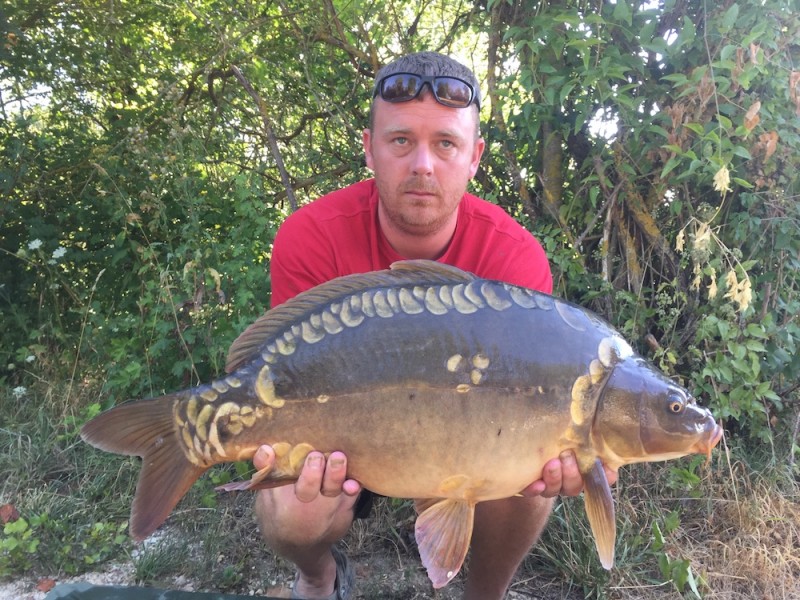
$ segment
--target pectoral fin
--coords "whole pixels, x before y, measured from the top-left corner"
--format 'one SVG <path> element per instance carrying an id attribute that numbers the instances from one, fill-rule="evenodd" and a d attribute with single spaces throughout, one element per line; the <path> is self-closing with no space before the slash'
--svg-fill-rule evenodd
<path id="1" fill-rule="evenodd" d="M 602 566 L 606 569 L 612 569 L 614 561 L 616 530 L 615 517 L 615 510 L 610 488 L 601 461 L 597 459 L 589 471 L 583 474 L 585 490 L 584 495 L 586 511 L 595 539 L 596 546 Z"/>
<path id="2" fill-rule="evenodd" d="M 465 500 L 445 499 L 428 506 L 419 516 L 416 521 L 415 534 L 422 562 L 426 569 L 434 588 L 441 588 L 456 576 L 463 564 L 469 547 L 473 528 L 475 504 Z"/>

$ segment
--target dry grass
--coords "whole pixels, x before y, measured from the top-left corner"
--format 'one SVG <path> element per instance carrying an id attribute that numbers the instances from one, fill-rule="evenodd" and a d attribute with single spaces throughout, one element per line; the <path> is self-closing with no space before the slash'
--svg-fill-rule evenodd
<path id="1" fill-rule="evenodd" d="M 800 600 L 800 487 L 789 477 L 775 479 L 774 474 L 759 473 L 741 462 L 730 463 L 721 451 L 714 467 L 706 471 L 702 484 L 702 498 L 675 498 L 657 491 L 658 485 L 650 485 L 647 492 L 640 494 L 641 481 L 623 493 L 627 497 L 631 492 L 634 497 L 621 503 L 620 518 L 638 520 L 641 514 L 652 520 L 676 508 L 680 508 L 680 525 L 666 537 L 663 551 L 671 557 L 688 560 L 693 573 L 700 581 L 699 588 L 704 598 L 711 600 Z M 685 594 L 678 594 L 674 587 L 647 583 L 648 575 L 661 575 L 656 564 L 649 574 L 645 563 L 638 574 L 624 573 L 626 567 L 622 563 L 606 589 L 611 598 L 646 600 L 652 599 L 696 597 L 686 589 Z M 638 475 L 661 473 L 670 467 L 650 467 Z M 654 562 L 659 552 L 647 551 L 644 562 Z"/>
<path id="2" fill-rule="evenodd" d="M 719 483 L 720 495 L 711 501 L 711 510 L 706 519 L 692 520 L 673 541 L 673 545 L 691 558 L 694 568 L 703 575 L 707 582 L 708 592 L 705 598 L 725 600 L 763 599 L 778 600 L 797 600 L 800 596 L 800 498 L 796 489 L 786 495 L 781 494 L 771 483 L 748 472 L 740 463 L 730 471 L 734 478 Z"/>

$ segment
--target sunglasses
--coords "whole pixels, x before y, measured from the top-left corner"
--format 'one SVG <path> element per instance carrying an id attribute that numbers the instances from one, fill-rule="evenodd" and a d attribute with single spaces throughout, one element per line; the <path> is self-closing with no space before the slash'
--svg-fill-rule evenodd
<path id="1" fill-rule="evenodd" d="M 455 108 L 466 108 L 474 101 L 478 104 L 474 89 L 469 83 L 458 78 L 447 76 L 425 76 L 409 73 L 396 73 L 382 78 L 375 87 L 373 99 L 379 95 L 385 101 L 392 103 L 398 103 L 410 101 L 418 97 L 425 84 L 428 84 L 436 101 L 445 106 Z"/>

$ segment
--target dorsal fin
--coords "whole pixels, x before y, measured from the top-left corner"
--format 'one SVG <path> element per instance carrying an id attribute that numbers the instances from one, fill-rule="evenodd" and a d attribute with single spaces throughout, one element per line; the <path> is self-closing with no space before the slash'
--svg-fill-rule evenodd
<path id="1" fill-rule="evenodd" d="M 476 280 L 476 276 L 455 267 L 428 260 L 411 260 L 392 263 L 390 269 L 366 273 L 343 276 L 321 284 L 268 311 L 247 328 L 232 344 L 228 353 L 225 370 L 229 373 L 233 372 L 254 355 L 265 341 L 284 329 L 293 322 L 300 320 L 310 313 L 319 310 L 321 306 L 356 293 L 378 287 L 395 287 L 409 285 L 438 285 L 466 283 Z"/>

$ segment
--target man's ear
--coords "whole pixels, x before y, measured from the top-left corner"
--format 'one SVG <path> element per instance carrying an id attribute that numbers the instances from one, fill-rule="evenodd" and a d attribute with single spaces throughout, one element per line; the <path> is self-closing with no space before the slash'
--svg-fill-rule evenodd
<path id="1" fill-rule="evenodd" d="M 475 176 L 477 172 L 481 158 L 485 148 L 485 140 L 482 138 L 478 138 L 476 141 L 475 146 L 473 150 L 473 154 L 472 161 L 470 167 L 471 172 L 470 179 Z"/>
<path id="2" fill-rule="evenodd" d="M 369 128 L 362 130 L 362 141 L 364 152 L 365 157 L 366 165 L 369 169 L 374 171 L 373 163 L 373 159 L 371 147 L 371 132 Z"/>

